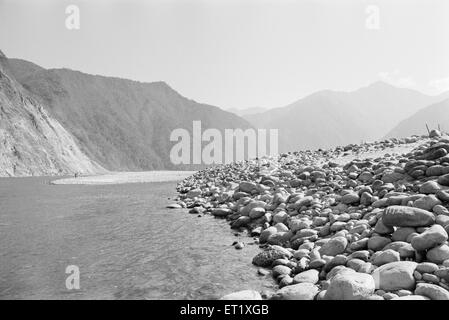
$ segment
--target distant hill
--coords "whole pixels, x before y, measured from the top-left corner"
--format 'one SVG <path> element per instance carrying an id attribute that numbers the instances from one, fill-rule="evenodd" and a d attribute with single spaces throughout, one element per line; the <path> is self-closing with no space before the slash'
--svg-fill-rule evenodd
<path id="1" fill-rule="evenodd" d="M 265 112 L 243 117 L 258 128 L 279 128 L 279 150 L 282 152 L 307 149 L 328 148 L 347 144 L 380 139 L 396 125 L 401 120 L 413 114 L 421 108 L 432 103 L 440 101 L 449 96 L 449 92 L 439 96 L 428 96 L 413 90 L 395 87 L 383 82 L 377 82 L 352 92 L 340 92 L 328 90 L 318 92 L 297 101 L 285 107 L 272 109 Z"/>
<path id="2" fill-rule="evenodd" d="M 170 135 L 173 129 L 182 128 L 188 130 L 192 137 L 192 121 L 201 120 L 203 131 L 208 128 L 215 128 L 221 130 L 239 128 L 245 129 L 252 127 L 248 122 L 232 113 L 224 111 L 217 107 L 199 103 L 182 96 L 164 82 L 144 83 L 123 79 L 93 75 L 67 69 L 45 69 L 23 60 L 11 59 L 10 67 L 11 71 L 24 87 L 32 93 L 64 127 L 74 136 L 77 143 L 86 155 L 109 170 L 124 171 L 133 171 L 167 169 L 196 169 L 193 165 L 174 165 L 170 160 L 170 151 L 175 142 L 170 142 Z"/>
<path id="3" fill-rule="evenodd" d="M 449 99 L 444 100 L 444 101 L 425 107 L 406 119 L 402 121 L 386 135 L 387 138 L 394 137 L 404 137 L 412 135 L 418 135 L 427 134 L 426 124 L 429 126 L 430 130 L 434 129 L 438 129 L 438 125 L 440 125 L 442 131 L 449 132 Z"/>
<path id="4" fill-rule="evenodd" d="M 239 116 L 245 116 L 260 113 L 267 111 L 267 109 L 266 108 L 258 107 L 254 107 L 250 108 L 240 109 L 235 108 L 231 108 L 226 110 L 226 111 L 231 112 Z"/>
<path id="5" fill-rule="evenodd" d="M 0 176 L 4 177 L 72 174 L 76 172 L 87 174 L 99 173 L 105 171 L 102 167 L 87 157 L 80 149 L 76 143 L 73 136 L 63 128 L 61 124 L 46 111 L 43 105 L 36 100 L 30 93 L 19 84 L 10 72 L 11 68 L 6 57 L 0 52 Z"/>

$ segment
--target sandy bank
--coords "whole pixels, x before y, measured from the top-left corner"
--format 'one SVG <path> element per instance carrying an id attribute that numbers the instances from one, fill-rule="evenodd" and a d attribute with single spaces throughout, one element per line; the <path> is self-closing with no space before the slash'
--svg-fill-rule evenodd
<path id="1" fill-rule="evenodd" d="M 75 178 L 58 179 L 51 182 L 51 184 L 77 184 L 96 185 L 113 184 L 136 183 L 161 182 L 174 181 L 181 180 L 193 174 L 196 171 L 147 171 L 145 172 L 114 172 L 100 175 L 86 176 Z"/>

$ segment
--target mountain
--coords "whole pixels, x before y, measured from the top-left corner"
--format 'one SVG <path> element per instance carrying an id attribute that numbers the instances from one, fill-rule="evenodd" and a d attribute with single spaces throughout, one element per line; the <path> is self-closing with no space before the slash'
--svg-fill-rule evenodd
<path id="1" fill-rule="evenodd" d="M 5 55 L 0 50 L 0 177 L 69 174 L 77 172 L 88 174 L 98 173 L 105 171 L 102 167 L 88 158 L 80 149 L 71 134 L 65 130 L 61 124 L 49 114 L 44 108 L 27 90 L 23 88 L 9 72 L 11 68 Z"/>
<path id="2" fill-rule="evenodd" d="M 231 112 L 241 117 L 244 116 L 251 115 L 264 112 L 268 110 L 266 108 L 258 107 L 252 107 L 250 108 L 243 109 L 231 108 L 226 110 L 226 111 Z"/>
<path id="3" fill-rule="evenodd" d="M 424 106 L 443 100 L 449 93 L 438 96 L 428 96 L 413 90 L 395 87 L 383 82 L 378 82 L 351 92 L 340 92 L 328 90 L 320 91 L 297 101 L 285 107 L 277 108 L 258 114 L 243 116 L 257 128 L 270 128 L 279 130 L 279 150 L 283 152 L 308 149 L 326 148 L 355 143 L 380 139 L 388 132 L 401 120 L 411 115 Z"/>
<path id="4" fill-rule="evenodd" d="M 425 107 L 406 119 L 402 121 L 386 135 L 387 138 L 394 137 L 404 137 L 412 135 L 418 135 L 427 134 L 426 123 L 431 131 L 433 129 L 438 129 L 438 124 L 442 131 L 449 132 L 449 99 L 444 100 L 444 101 Z"/>
<path id="5" fill-rule="evenodd" d="M 231 113 L 214 106 L 198 103 L 184 97 L 163 82 L 144 83 L 125 79 L 88 74 L 67 69 L 45 69 L 23 60 L 11 59 L 10 69 L 17 80 L 33 95 L 64 128 L 74 136 L 76 142 L 87 156 L 109 170 L 122 171 L 134 171 L 168 169 L 195 169 L 199 166 L 173 164 L 170 159 L 170 150 L 177 142 L 170 141 L 170 134 L 177 128 L 186 129 L 192 138 L 192 125 L 195 120 L 201 121 L 202 130 L 213 128 L 221 130 L 238 128 L 245 129 L 252 127 L 247 121 Z"/>

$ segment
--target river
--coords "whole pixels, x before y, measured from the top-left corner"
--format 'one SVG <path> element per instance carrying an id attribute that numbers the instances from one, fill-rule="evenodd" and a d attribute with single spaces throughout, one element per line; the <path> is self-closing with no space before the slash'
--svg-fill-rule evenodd
<path id="1" fill-rule="evenodd" d="M 166 182 L 111 185 L 50 185 L 49 181 L 56 178 L 41 177 L 37 178 L 0 178 L 0 299 L 214 299 L 231 292 L 246 289 L 265 290 L 273 288 L 274 282 L 270 278 L 257 275 L 257 270 L 251 263 L 251 259 L 260 250 L 253 240 L 242 235 L 236 236 L 225 221 L 208 216 L 199 217 L 182 210 L 170 210 L 164 208 L 175 195 L 176 182 Z M 66 268 L 70 265 L 78 266 L 80 273 L 80 288 L 68 290 L 66 286 Z M 238 239 L 249 244 L 241 250 L 234 249 L 231 244 Z"/>

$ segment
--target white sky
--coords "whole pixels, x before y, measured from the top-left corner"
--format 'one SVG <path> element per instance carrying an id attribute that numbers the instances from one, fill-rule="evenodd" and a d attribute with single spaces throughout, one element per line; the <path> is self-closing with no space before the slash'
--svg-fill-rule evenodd
<path id="1" fill-rule="evenodd" d="M 48 68 L 65 67 L 89 73 L 115 76 L 148 82 L 165 81 L 183 95 L 194 100 L 226 108 L 281 107 L 313 92 L 324 89 L 352 90 L 379 80 L 433 94 L 449 89 L 449 0 L 317 0 L 313 1 L 287 0 L 107 0 L 0 0 L 0 48 L 7 56 L 26 59 Z M 70 3 L 80 7 L 81 30 L 68 30 L 65 26 L 65 9 Z M 371 30 L 365 27 L 367 16 L 366 9 L 367 5 L 377 5 L 380 11 L 380 30 Z"/>

